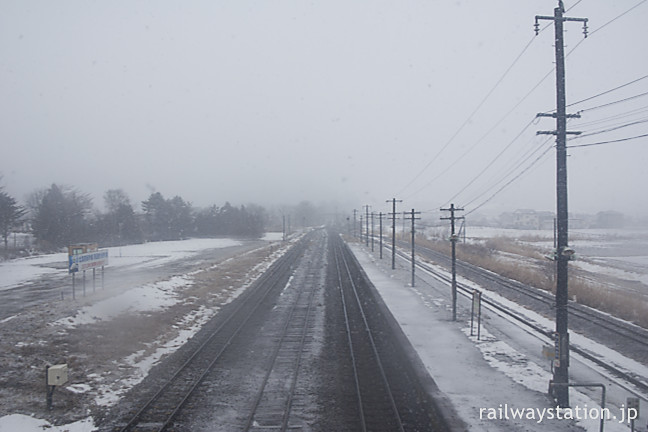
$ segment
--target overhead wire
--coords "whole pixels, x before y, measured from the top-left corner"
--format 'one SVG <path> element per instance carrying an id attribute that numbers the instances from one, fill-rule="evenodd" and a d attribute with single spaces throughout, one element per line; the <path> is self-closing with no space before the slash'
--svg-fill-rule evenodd
<path id="1" fill-rule="evenodd" d="M 498 176 L 494 182 L 489 182 L 486 187 L 481 190 L 470 200 L 462 204 L 465 208 L 473 203 L 483 196 L 487 194 L 504 182 L 519 169 L 523 166 L 533 157 L 546 146 L 550 139 L 551 138 L 545 138 L 541 144 L 536 146 L 519 157 L 511 167 L 505 170 Z"/>
<path id="2" fill-rule="evenodd" d="M 578 125 L 579 127 L 588 126 L 593 126 L 608 123 L 617 120 L 625 118 L 630 117 L 648 112 L 648 106 L 644 106 L 632 110 L 610 116 L 597 119 L 585 122 L 579 122 Z"/>
<path id="3" fill-rule="evenodd" d="M 605 141 L 592 143 L 576 145 L 570 145 L 566 147 L 570 149 L 575 148 L 586 147 L 597 146 L 615 143 L 625 142 L 637 139 L 648 137 L 648 134 L 643 134 L 636 136 L 632 137 L 628 137 L 614 140 Z"/>
<path id="4" fill-rule="evenodd" d="M 510 180 L 494 193 L 485 200 L 475 207 L 469 211 L 465 213 L 466 217 L 479 209 L 489 202 L 507 187 L 519 178 L 526 173 L 538 163 L 542 160 L 542 158 L 554 147 L 549 147 L 536 158 L 532 163 Z"/>
<path id="5" fill-rule="evenodd" d="M 498 154 L 478 173 L 461 189 L 457 193 L 447 200 L 447 203 L 450 203 L 469 187 L 478 179 L 498 160 L 502 157 L 502 156 L 519 138 L 534 122 L 535 118 L 526 124 L 523 128 Z"/>
<path id="6" fill-rule="evenodd" d="M 629 9 L 612 19 L 602 25 L 594 30 L 588 33 L 588 37 L 590 37 L 609 25 L 635 9 L 642 4 L 647 2 L 648 0 L 643 0 L 638 3 Z M 567 57 L 581 45 L 586 39 L 582 39 L 568 52 L 564 55 Z"/>
<path id="7" fill-rule="evenodd" d="M 634 126 L 640 124 L 647 123 L 648 119 L 642 119 L 634 122 L 626 123 L 598 131 L 588 132 L 590 133 L 583 134 L 570 138 L 569 141 L 575 140 L 597 135 L 614 131 L 628 127 Z"/>
<path id="8" fill-rule="evenodd" d="M 490 201 L 509 185 L 525 173 L 545 156 L 552 147 L 549 147 L 539 156 L 532 162 L 532 164 L 512 178 L 505 184 L 488 198 L 472 210 L 465 214 L 470 214 Z M 575 105 L 595 98 L 627 86 L 644 79 L 648 77 L 647 75 L 610 90 L 579 101 L 573 103 L 567 106 Z M 601 30 L 647 1 L 643 0 L 632 7 L 604 24 L 600 27 L 590 33 L 590 36 Z M 631 140 L 641 138 L 647 135 L 641 135 L 639 136 L 591 144 L 568 146 L 571 148 L 578 147 L 582 147 L 594 145 L 600 145 Z M 644 96 L 645 94 L 635 95 L 635 96 L 599 106 L 586 109 L 581 111 L 591 110 L 635 99 Z M 565 55 L 568 56 L 577 49 L 584 40 L 584 38 Z M 541 82 L 556 69 L 555 68 L 546 75 Z M 456 198 L 457 195 L 465 190 L 464 187 L 460 192 L 456 194 L 452 199 Z M 464 205 L 467 206 L 476 200 L 476 198 Z M 580 1 L 571 7 L 574 8 Z M 484 171 L 483 169 L 480 176 Z"/>
<path id="9" fill-rule="evenodd" d="M 616 87 L 608 90 L 586 98 L 566 105 L 566 107 L 570 107 L 602 96 L 623 88 L 638 82 L 644 79 L 648 78 L 648 74 L 641 77 Z"/>
<path id="10" fill-rule="evenodd" d="M 401 189 L 399 195 L 410 186 L 436 161 L 439 156 L 450 144 L 465 127 L 476 113 L 499 85 L 512 68 L 532 43 L 534 36 L 529 42 L 486 96 L 478 105 L 451 138 L 433 158 L 424 167 L 414 178 Z M 475 208 L 466 214 L 470 214 L 490 201 L 507 187 L 537 164 L 553 147 L 548 147 L 528 166 L 512 178 Z M 551 75 L 555 70 L 555 66 L 530 90 L 519 103 L 501 119 L 497 123 L 491 130 L 493 130 Z M 647 75 L 610 90 L 567 105 L 573 106 L 607 94 L 635 83 L 648 77 Z M 590 36 L 596 33 L 630 12 L 648 0 L 643 0 L 632 7 L 604 24 L 590 33 Z M 460 195 L 493 165 L 497 158 L 495 158 L 473 179 L 450 199 L 450 201 Z M 595 107 L 587 108 L 579 112 L 601 108 L 641 97 L 648 94 L 646 93 Z M 647 135 L 642 135 L 635 137 L 598 143 L 570 146 L 570 148 L 604 144 L 640 138 Z M 486 190 L 490 190 L 514 172 L 519 165 L 512 171 L 508 171 L 506 175 Z M 409 196 L 415 195 L 440 177 L 439 174 L 429 182 Z M 584 38 L 565 55 L 568 56 L 576 50 L 584 40 Z M 468 153 L 463 153 L 453 164 L 459 162 Z M 527 161 L 538 150 L 536 149 L 523 160 Z M 490 129 L 472 148 L 484 139 L 490 132 Z M 579 1 L 568 9 L 569 10 L 578 5 L 583 0 Z M 479 198 L 476 197 L 465 205 L 471 204 Z M 522 133 L 520 133 L 506 148 L 510 146 Z M 552 24 L 548 24 L 541 30 L 543 31 Z M 445 173 L 450 168 L 446 168 Z M 523 131 L 529 126 L 528 124 Z"/>
<path id="11" fill-rule="evenodd" d="M 618 100 L 599 105 L 597 106 L 586 108 L 579 110 L 579 113 L 581 113 L 607 107 L 621 103 L 627 102 L 633 100 L 643 97 L 648 96 L 648 92 L 644 92 L 639 94 Z"/>
<path id="12" fill-rule="evenodd" d="M 396 194 L 398 195 L 402 195 L 404 191 L 420 178 L 420 177 L 439 157 L 449 146 L 471 121 L 473 117 L 481 108 L 503 81 L 509 73 L 518 62 L 523 55 L 529 48 L 535 39 L 535 35 L 527 43 L 522 50 L 516 57 L 511 64 L 497 81 L 477 105 L 451 137 L 424 167 Z M 540 32 L 544 31 L 550 25 L 547 25 L 540 30 Z M 419 189 L 416 193 L 420 191 Z"/>

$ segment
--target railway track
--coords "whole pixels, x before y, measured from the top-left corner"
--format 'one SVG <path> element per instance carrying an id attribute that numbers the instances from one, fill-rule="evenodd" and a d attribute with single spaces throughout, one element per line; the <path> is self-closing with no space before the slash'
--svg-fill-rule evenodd
<path id="1" fill-rule="evenodd" d="M 452 431 L 448 424 L 461 424 L 454 414 L 448 419 L 443 410 L 451 410 L 444 404 L 440 409 L 433 396 L 436 387 L 404 335 L 348 248 L 337 235 L 318 230 L 306 237 L 281 258 L 258 280 L 180 349 L 161 364 L 116 407 L 106 417 L 111 424 L 102 424 L 101 431 L 185 431 L 204 430 L 224 432 L 273 430 Z"/>
<path id="2" fill-rule="evenodd" d="M 637 345 L 648 352 L 648 336 L 648 332 L 642 329 L 614 318 L 586 308 L 570 301 L 570 318 L 576 318 L 586 322 L 588 326 L 595 326 L 608 332 L 615 337 L 623 337 L 626 344 L 631 343 Z M 529 298 L 540 302 L 545 305 L 549 302 L 553 305 L 553 296 L 536 289 L 502 277 L 488 271 L 464 262 L 457 261 L 457 273 L 500 294 L 504 294 L 507 289 L 512 290 Z M 632 384 L 636 389 L 644 394 L 648 394 L 648 384 L 644 378 L 633 375 L 603 361 L 595 355 L 570 343 L 570 350 L 578 354 L 614 375 Z M 523 315 L 483 295 L 482 302 L 489 308 L 497 313 L 508 317 L 537 333 L 552 340 L 554 332 L 532 322 Z M 449 263 L 449 258 L 435 251 L 420 246 L 416 249 L 423 255 L 443 265 Z M 451 278 L 420 261 L 416 266 L 425 270 L 446 283 L 451 284 Z M 458 292 L 468 298 L 472 296 L 473 289 L 459 282 L 457 286 Z M 409 260 L 409 256 L 397 250 L 398 255 Z"/>
<path id="3" fill-rule="evenodd" d="M 244 429 L 246 431 L 276 430 L 283 431 L 294 428 L 302 429 L 302 420 L 297 417 L 293 425 L 292 421 L 292 408 L 296 392 L 303 354 L 312 323 L 311 316 L 314 300 L 318 285 L 315 277 L 317 269 L 323 265 L 322 254 L 309 261 L 304 280 L 297 284 L 298 293 L 294 302 L 288 306 L 289 310 L 281 331 L 278 336 L 275 348 L 269 359 L 264 377 L 250 410 Z"/>
<path id="4" fill-rule="evenodd" d="M 457 273 L 469 279 L 501 294 L 506 295 L 506 291 L 517 293 L 519 296 L 534 301 L 529 306 L 541 311 L 541 305 L 552 310 L 555 306 L 555 299 L 553 294 L 544 291 L 501 276 L 466 262 L 456 261 Z M 596 328 L 605 330 L 615 337 L 624 339 L 619 343 L 638 345 L 646 349 L 644 358 L 648 358 L 648 330 L 582 305 L 570 300 L 568 304 L 570 317 L 584 322 L 589 325 L 594 323 Z M 448 257 L 438 252 L 418 245 L 417 250 L 423 255 L 449 268 L 450 262 Z M 572 320 L 572 324 L 577 324 Z"/>
<path id="5" fill-rule="evenodd" d="M 111 430 L 128 431 L 163 431 L 168 430 L 173 421 L 203 380 L 247 323 L 263 303 L 267 297 L 281 289 L 286 285 L 294 264 L 304 250 L 306 242 L 302 240 L 280 258 L 246 291 L 234 310 L 212 332 L 210 336 L 183 356 L 183 360 L 178 363 L 179 365 L 163 384 L 136 409 L 131 412 L 121 423 Z"/>
<path id="6" fill-rule="evenodd" d="M 343 321 L 350 365 L 346 380 L 352 382 L 355 389 L 355 399 L 346 402 L 357 406 L 351 430 L 368 431 L 442 431 L 465 430 L 466 426 L 453 413 L 452 409 L 432 396 L 438 391 L 436 386 L 415 350 L 384 302 L 378 291 L 372 284 L 354 255 L 338 234 L 331 236 L 330 279 L 336 281 L 336 289 L 339 293 L 342 312 L 338 321 Z"/>
<path id="7" fill-rule="evenodd" d="M 472 264 L 457 260 L 456 264 L 457 274 L 541 313 L 555 308 L 555 298 L 553 294 L 547 292 L 501 276 Z M 570 300 L 568 304 L 570 318 L 577 318 L 569 322 L 573 326 L 578 326 L 582 323 L 586 326 L 595 326 L 597 331 L 603 330 L 615 338 L 621 337 L 615 341 L 617 348 L 630 345 L 641 347 L 642 352 L 638 357 L 648 360 L 648 330 Z M 441 253 L 423 246 L 417 245 L 417 252 L 423 256 L 447 268 L 452 265 L 449 257 Z M 400 246 L 409 247 L 408 243 L 400 242 Z M 405 259 L 405 254 L 401 254 Z"/>
<path id="8" fill-rule="evenodd" d="M 355 281 L 350 269 L 344 245 L 338 241 L 334 251 L 335 262 L 343 308 L 345 324 L 353 369 L 354 381 L 357 397 L 360 427 L 360 431 L 404 431 L 403 423 L 399 412 L 379 354 L 359 296 Z"/>

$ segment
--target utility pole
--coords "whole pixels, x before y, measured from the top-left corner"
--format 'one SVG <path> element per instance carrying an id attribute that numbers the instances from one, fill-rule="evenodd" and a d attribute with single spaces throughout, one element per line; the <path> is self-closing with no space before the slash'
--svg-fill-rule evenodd
<path id="1" fill-rule="evenodd" d="M 362 207 L 365 207 L 366 213 L 365 223 L 366 227 L 366 245 L 368 248 L 369 244 L 369 210 L 370 206 L 368 205 L 366 205 Z"/>
<path id="2" fill-rule="evenodd" d="M 441 220 L 451 220 L 451 234 L 450 239 L 452 246 L 451 258 L 452 286 L 451 290 L 452 292 L 452 320 L 456 322 L 457 285 L 456 282 L 456 244 L 458 237 L 455 232 L 455 220 L 460 219 L 464 220 L 464 217 L 455 217 L 455 211 L 462 211 L 465 209 L 459 208 L 455 208 L 453 203 L 448 209 L 440 209 L 443 211 L 450 211 L 450 217 L 442 217 Z"/>
<path id="3" fill-rule="evenodd" d="M 382 224 L 384 214 L 381 212 L 379 212 L 379 243 L 380 255 L 380 259 L 383 259 L 383 222 Z"/>
<path id="4" fill-rule="evenodd" d="M 282 215 L 282 219 L 283 223 L 282 222 L 283 227 L 282 229 L 283 233 L 282 238 L 283 241 L 286 241 L 286 216 L 284 215 Z"/>
<path id="5" fill-rule="evenodd" d="M 374 222 L 374 218 L 375 212 L 371 212 L 371 251 L 374 252 L 374 226 L 375 226 Z"/>
<path id="6" fill-rule="evenodd" d="M 361 213 L 359 218 L 360 224 L 360 241 L 362 244 L 363 230 L 363 217 Z"/>
<path id="7" fill-rule="evenodd" d="M 412 216 L 405 218 L 412 221 L 411 234 L 411 286 L 414 287 L 415 285 L 415 221 L 421 218 L 415 216 L 422 212 L 416 212 L 413 208 L 410 213 Z"/>
<path id="8" fill-rule="evenodd" d="M 402 200 L 398 200 L 395 198 L 390 199 L 392 200 L 388 200 L 385 202 L 392 202 L 392 214 L 391 212 L 392 220 L 392 269 L 395 269 L 395 248 L 396 226 L 396 202 L 402 202 Z"/>
<path id="9" fill-rule="evenodd" d="M 568 385 L 569 381 L 568 369 L 569 365 L 568 304 L 568 262 L 574 251 L 568 247 L 568 219 L 566 141 L 566 134 L 578 134 L 578 132 L 568 132 L 566 126 L 567 118 L 577 116 L 566 114 L 565 70 L 564 53 L 563 22 L 574 21 L 583 22 L 583 31 L 586 38 L 588 18 L 572 18 L 563 16 L 564 10 L 563 1 L 559 0 L 558 7 L 554 9 L 554 16 L 535 16 L 535 26 L 536 36 L 539 32 L 539 20 L 549 20 L 554 22 L 555 32 L 556 94 L 557 105 L 555 114 L 543 115 L 556 118 L 556 131 L 539 131 L 538 134 L 549 134 L 556 135 L 556 166 L 557 175 L 556 179 L 557 213 L 557 245 L 555 253 L 556 266 L 556 330 L 555 335 L 556 357 L 552 382 L 559 385 L 551 386 L 552 393 L 560 407 L 569 407 Z"/>
<path id="10" fill-rule="evenodd" d="M 357 212 L 358 212 L 357 209 L 354 209 L 353 212 L 354 217 L 353 224 L 353 237 L 355 237 L 357 236 L 356 232 L 356 228 Z"/>

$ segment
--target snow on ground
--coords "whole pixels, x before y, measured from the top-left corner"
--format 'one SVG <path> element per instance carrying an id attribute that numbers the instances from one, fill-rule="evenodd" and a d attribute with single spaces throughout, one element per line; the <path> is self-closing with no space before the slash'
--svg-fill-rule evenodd
<path id="1" fill-rule="evenodd" d="M 6 290 L 14 287 L 50 274 L 60 274 L 63 272 L 59 269 L 53 268 L 45 266 L 54 262 L 65 263 L 67 259 L 67 254 L 63 253 L 59 253 L 16 259 L 0 263 L 0 290 Z"/>
<path id="2" fill-rule="evenodd" d="M 216 239 L 194 239 L 175 241 L 163 241 L 109 248 L 109 267 L 115 267 L 126 266 L 155 267 L 177 260 L 197 255 L 203 250 L 210 249 L 223 248 L 240 245 L 240 241 L 224 238 Z M 63 278 L 66 274 L 68 257 L 67 253 L 56 253 L 12 260 L 0 263 L 0 290 L 6 290 L 30 282 L 46 275 L 59 275 Z"/>
<path id="3" fill-rule="evenodd" d="M 644 273 L 644 274 L 612 267 L 608 265 L 601 265 L 581 260 L 576 260 L 571 262 L 572 265 L 588 272 L 609 276 L 624 280 L 640 282 L 648 286 L 648 273 Z M 647 257 L 639 257 L 644 259 Z"/>
<path id="4" fill-rule="evenodd" d="M 66 389 L 77 393 L 96 392 L 95 402 L 101 406 L 110 406 L 117 402 L 130 388 L 143 380 L 152 368 L 162 357 L 175 351 L 191 338 L 210 319 L 217 313 L 218 308 L 200 307 L 177 319 L 174 327 L 178 329 L 177 337 L 167 341 L 163 335 L 146 345 L 155 349 L 151 352 L 138 351 L 117 362 L 134 371 L 130 376 L 117 382 L 108 382 L 99 374 L 88 375 L 89 382 L 70 385 Z M 181 302 L 180 292 L 194 283 L 194 277 L 200 270 L 183 275 L 175 276 L 169 279 L 139 286 L 107 299 L 100 300 L 82 308 L 76 314 L 54 321 L 51 325 L 69 328 L 115 319 L 125 312 L 151 312 L 170 307 Z M 111 265 L 135 265 L 142 266 L 159 265 L 174 260 L 192 256 L 205 249 L 228 247 L 241 244 L 237 241 L 228 239 L 196 239 L 177 242 L 165 242 L 110 248 Z M 14 414 L 0 418 L 0 432 L 17 431 L 89 432 L 95 430 L 93 419 L 89 418 L 62 426 L 54 426 L 46 421 L 23 415 Z M 60 260 L 67 261 L 67 254 L 54 254 L 34 258 L 10 261 L 1 265 L 0 270 L 19 268 L 22 273 L 20 277 L 5 280 L 4 275 L 0 281 L 0 290 L 10 285 L 36 279 L 42 275 L 40 266 Z M 286 252 L 289 244 L 278 248 L 264 260 L 249 270 L 244 283 L 229 293 L 223 304 L 231 302 L 253 283 L 256 277 L 269 268 L 272 263 Z M 263 239 L 269 241 L 282 237 L 282 233 L 271 233 Z M 234 259 L 230 258 L 206 270 L 220 266 Z M 250 251 L 238 256 L 243 256 L 254 252 Z"/>
<path id="5" fill-rule="evenodd" d="M 89 324 L 101 321 L 107 321 L 113 319 L 126 312 L 150 312 L 172 306 L 178 302 L 178 290 L 193 283 L 190 275 L 180 275 L 169 279 L 148 284 L 125 291 L 118 295 L 81 308 L 76 315 L 58 320 L 52 324 L 68 327 L 75 327 L 79 325 Z"/>
<path id="6" fill-rule="evenodd" d="M 129 377 L 117 383 L 107 383 L 103 381 L 103 377 L 97 376 L 92 377 L 97 390 L 98 396 L 94 399 L 98 406 L 110 406 L 114 404 L 132 387 L 140 383 L 148 374 L 151 368 L 165 355 L 172 353 L 180 347 L 198 332 L 202 326 L 214 316 L 217 310 L 202 307 L 197 310 L 193 311 L 181 318 L 176 325 L 181 328 L 178 336 L 167 342 L 157 341 L 150 344 L 154 346 L 158 345 L 157 349 L 150 355 L 145 355 L 144 350 L 134 353 L 123 360 L 122 363 L 133 368 L 135 372 Z"/>
<path id="7" fill-rule="evenodd" d="M 86 419 L 73 423 L 61 426 L 55 426 L 44 420 L 38 419 L 28 416 L 20 414 L 13 414 L 0 418 L 0 432 L 18 432 L 39 431 L 41 432 L 45 430 L 49 432 L 90 432 L 96 429 L 91 418 Z"/>
<path id="8" fill-rule="evenodd" d="M 546 393 L 551 375 L 546 363 L 537 355 L 533 356 L 519 347 L 524 344 L 531 345 L 531 350 L 541 351 L 542 341 L 534 341 L 514 324 L 495 316 L 490 316 L 482 322 L 482 340 L 470 336 L 470 314 L 459 306 L 458 322 L 452 322 L 447 285 L 418 271 L 417 287 L 409 287 L 410 275 L 405 268 L 393 270 L 383 261 L 378 260 L 366 250 L 357 245 L 352 245 L 353 251 L 442 392 L 450 399 L 459 415 L 469 426 L 469 431 L 561 431 L 574 430 L 574 423 L 588 431 L 599 431 L 598 415 L 600 394 L 570 390 L 571 411 L 558 413 Z M 572 334 L 572 342 L 640 376 L 647 376 L 648 368 L 579 335 Z M 608 405 L 612 418 L 605 423 L 605 430 L 615 432 L 628 431 L 627 424 L 620 424 L 621 414 L 619 406 Z M 552 328 L 553 322 L 528 311 L 535 321 Z M 511 344 L 507 337 L 521 338 L 525 343 Z M 506 304 L 507 300 L 487 294 L 490 298 Z M 514 418 L 513 409 L 523 413 L 522 418 Z"/>

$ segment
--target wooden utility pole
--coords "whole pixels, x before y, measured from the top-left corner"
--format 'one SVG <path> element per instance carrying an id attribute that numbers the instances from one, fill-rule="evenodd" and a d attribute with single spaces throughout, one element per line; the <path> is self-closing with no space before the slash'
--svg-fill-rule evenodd
<path id="1" fill-rule="evenodd" d="M 557 105 L 555 114 L 541 115 L 556 117 L 556 131 L 541 131 L 537 134 L 551 134 L 556 135 L 556 152 L 557 240 L 557 245 L 554 257 L 556 261 L 556 331 L 555 335 L 556 357 L 552 382 L 559 385 L 550 387 L 559 407 L 569 407 L 569 397 L 568 388 L 569 378 L 568 371 L 569 361 L 568 304 L 568 262 L 574 251 L 568 247 L 568 219 L 566 134 L 578 134 L 578 132 L 568 132 L 566 126 L 567 117 L 576 117 L 566 114 L 566 103 L 563 23 L 567 21 L 576 21 L 583 22 L 584 34 L 587 38 L 587 18 L 571 18 L 563 16 L 564 8 L 562 0 L 554 10 L 554 16 L 535 16 L 535 26 L 536 36 L 539 32 L 539 20 L 549 20 L 554 22 L 555 32 L 556 94 Z"/>
<path id="2" fill-rule="evenodd" d="M 456 242 L 458 237 L 455 232 L 455 220 L 460 219 L 464 219 L 464 217 L 455 217 L 455 211 L 462 211 L 465 209 L 459 208 L 455 208 L 453 203 L 448 209 L 440 209 L 443 211 L 450 211 L 450 217 L 441 217 L 442 220 L 451 220 L 451 231 L 450 240 L 452 245 L 451 260 L 452 283 L 451 287 L 452 295 L 452 311 L 453 321 L 456 321 L 457 286 L 456 281 Z"/>
<path id="3" fill-rule="evenodd" d="M 412 216 L 405 218 L 412 221 L 411 232 L 411 286 L 414 287 L 415 285 L 415 221 L 421 218 L 415 216 L 422 212 L 417 212 L 413 209 L 408 213 Z"/>
<path id="4" fill-rule="evenodd" d="M 395 269 L 395 257 L 396 251 L 395 247 L 396 229 L 396 202 L 402 202 L 402 200 L 398 200 L 394 198 L 385 202 L 392 202 L 392 214 L 391 212 L 392 220 L 392 269 Z"/>

